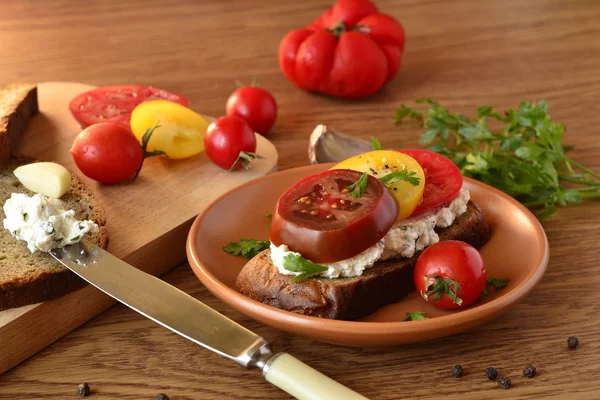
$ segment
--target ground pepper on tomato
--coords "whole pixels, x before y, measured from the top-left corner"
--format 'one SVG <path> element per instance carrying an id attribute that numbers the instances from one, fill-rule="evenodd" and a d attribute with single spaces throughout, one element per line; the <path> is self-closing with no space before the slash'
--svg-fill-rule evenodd
<path id="1" fill-rule="evenodd" d="M 279 49 L 279 65 L 285 76 L 299 88 L 345 98 L 361 98 L 371 95 L 396 76 L 400 66 L 405 43 L 405 34 L 402 25 L 393 17 L 379 12 L 376 6 L 370 0 L 340 0 L 310 25 L 290 32 L 282 39 Z"/>

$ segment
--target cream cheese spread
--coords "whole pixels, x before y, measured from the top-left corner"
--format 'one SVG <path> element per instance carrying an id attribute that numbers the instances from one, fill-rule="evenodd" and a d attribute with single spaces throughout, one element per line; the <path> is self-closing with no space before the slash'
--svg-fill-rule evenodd
<path id="1" fill-rule="evenodd" d="M 413 257 L 415 253 L 422 250 L 426 247 L 439 242 L 439 235 L 434 231 L 436 227 L 443 228 L 450 227 L 457 217 L 465 213 L 470 199 L 469 190 L 462 188 L 458 194 L 447 206 L 405 219 L 394 224 L 385 237 L 373 246 L 352 258 L 329 264 L 320 264 L 329 269 L 319 275 L 328 278 L 348 277 L 361 276 L 364 270 L 373 266 L 378 261 L 400 256 L 407 258 Z M 296 252 L 290 251 L 286 245 L 276 246 L 271 243 L 271 260 L 281 274 L 292 275 L 299 275 L 300 273 L 287 270 L 283 267 L 283 259 L 287 254 L 300 255 Z"/>
<path id="2" fill-rule="evenodd" d="M 320 273 L 320 276 L 328 278 L 349 277 L 360 276 L 366 268 L 373 266 L 376 261 L 381 258 L 384 248 L 383 241 L 380 241 L 373 246 L 351 258 L 330 264 L 319 264 L 329 269 Z M 290 251 L 288 247 L 284 244 L 276 247 L 272 242 L 270 246 L 271 259 L 273 263 L 278 269 L 281 274 L 292 275 L 298 275 L 301 273 L 290 271 L 284 268 L 283 263 L 284 257 L 290 254 L 295 255 L 300 255 L 299 253 Z"/>
<path id="3" fill-rule="evenodd" d="M 75 218 L 75 211 L 65 209 L 61 201 L 38 194 L 30 196 L 18 193 L 12 193 L 10 198 L 6 201 L 3 208 L 5 216 L 3 225 L 16 239 L 26 241 L 28 249 L 33 253 L 37 251 L 48 251 L 79 242 L 87 232 L 98 232 L 99 228 L 93 221 L 80 221 Z"/>

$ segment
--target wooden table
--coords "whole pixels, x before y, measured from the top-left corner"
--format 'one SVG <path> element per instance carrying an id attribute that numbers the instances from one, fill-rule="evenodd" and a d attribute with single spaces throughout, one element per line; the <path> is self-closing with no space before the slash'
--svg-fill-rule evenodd
<path id="1" fill-rule="evenodd" d="M 279 118 L 270 138 L 280 151 L 280 170 L 306 164 L 307 136 L 318 122 L 366 138 L 376 134 L 386 146 L 415 147 L 419 132 L 417 126 L 394 127 L 391 121 L 396 107 L 417 97 L 431 97 L 458 111 L 472 113 L 478 104 L 491 104 L 501 108 L 518 105 L 521 100 L 547 99 L 554 119 L 568 126 L 565 141 L 577 147 L 571 157 L 600 172 L 598 129 L 600 122 L 600 2 L 543 0 L 379 1 L 380 9 L 400 19 L 408 34 L 407 48 L 399 76 L 381 91 L 367 100 L 345 101 L 301 92 L 284 79 L 277 65 L 278 40 L 288 31 L 312 21 L 331 1 L 123 1 L 84 2 L 54 1 L 1 1 L 0 26 L 0 81 L 26 81 L 73 80 L 98 85 L 137 83 L 151 84 L 188 95 L 196 107 L 209 115 L 220 115 L 237 78 L 248 83 L 255 74 L 278 100 Z M 213 297 L 193 275 L 188 265 L 180 265 L 163 278 L 274 343 L 276 348 L 290 353 L 372 399 L 479 399 L 506 398 L 525 399 L 600 399 L 600 341 L 598 335 L 600 304 L 600 272 L 597 230 L 600 226 L 600 204 L 589 202 L 565 208 L 544 223 L 552 251 L 548 272 L 532 294 L 508 313 L 470 332 L 432 342 L 392 349 L 357 349 L 332 346 L 285 334 L 250 320 Z M 283 399 L 289 396 L 263 382 L 257 372 L 242 370 L 230 362 L 175 335 L 119 304 L 0 377 L 0 399 L 74 399 L 77 383 L 89 381 L 96 399 L 151 399 L 161 391 L 175 399 Z M 484 368 L 494 366 L 512 379 L 514 387 L 507 393 L 484 377 Z M 539 375 L 533 380 L 522 377 L 521 369 L 531 362 L 537 366 Z M 566 338 L 573 333 L 579 337 L 582 345 L 575 351 L 567 350 Z M 451 365 L 463 364 L 466 376 L 457 380 L 450 375 Z"/>

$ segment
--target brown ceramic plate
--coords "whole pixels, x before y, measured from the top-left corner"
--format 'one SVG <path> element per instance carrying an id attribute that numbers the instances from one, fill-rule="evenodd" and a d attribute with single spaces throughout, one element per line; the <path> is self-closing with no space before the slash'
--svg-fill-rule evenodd
<path id="1" fill-rule="evenodd" d="M 525 297 L 541 279 L 547 267 L 549 254 L 547 238 L 536 218 L 524 207 L 502 192 L 473 180 L 465 179 L 465 187 L 471 191 L 472 198 L 484 211 L 493 231 L 490 241 L 481 249 L 487 268 L 488 276 L 510 279 L 510 284 L 502 290 L 490 289 L 490 296 L 470 308 L 459 311 L 446 311 L 437 309 L 424 302 L 416 292 L 397 303 L 386 306 L 361 321 L 339 321 L 299 315 L 268 306 L 244 296 L 235 290 L 236 277 L 245 263 L 245 259 L 225 253 L 221 248 L 230 241 L 248 238 L 268 240 L 270 219 L 266 214 L 271 213 L 280 195 L 299 179 L 326 169 L 332 165 L 312 165 L 272 174 L 252 181 L 226 193 L 212 203 L 197 217 L 188 236 L 187 253 L 192 269 L 206 287 L 216 296 L 234 308 L 254 319 L 278 329 L 320 341 L 349 346 L 387 346 L 424 341 L 457 333 L 473 327 L 501 313 Z M 430 315 L 430 320 L 402 322 L 405 312 L 424 311 Z"/>

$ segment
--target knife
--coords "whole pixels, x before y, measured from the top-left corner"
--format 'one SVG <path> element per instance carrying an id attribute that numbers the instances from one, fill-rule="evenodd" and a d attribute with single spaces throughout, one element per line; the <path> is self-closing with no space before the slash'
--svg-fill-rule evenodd
<path id="1" fill-rule="evenodd" d="M 270 345 L 267 341 L 187 294 L 159 279 L 128 264 L 90 242 L 84 241 L 49 252 L 57 261 L 100 290 L 137 312 L 191 341 L 233 361 L 246 368 L 256 368 L 261 370 L 266 380 L 299 400 L 355 400 L 367 398 L 342 385 L 286 353 L 273 353 Z"/>

